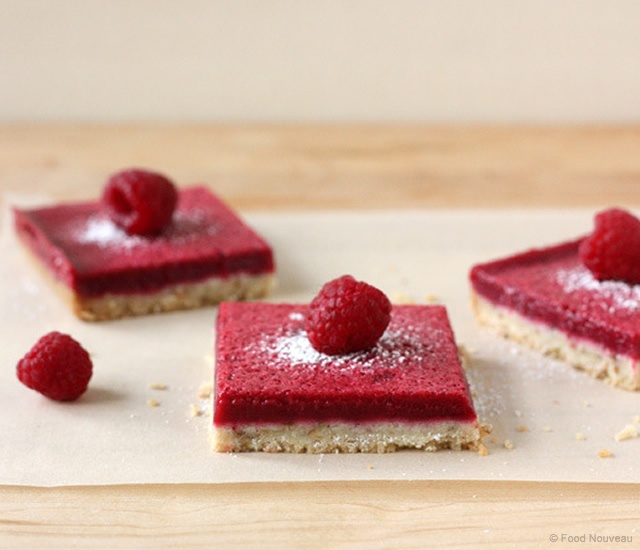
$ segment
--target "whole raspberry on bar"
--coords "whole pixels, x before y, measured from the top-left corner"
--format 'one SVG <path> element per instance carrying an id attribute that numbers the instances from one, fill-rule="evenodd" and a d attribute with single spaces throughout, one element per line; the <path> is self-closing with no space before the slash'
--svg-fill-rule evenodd
<path id="1" fill-rule="evenodd" d="M 103 191 L 102 202 L 109 216 L 115 224 L 121 227 L 129 234 L 148 236 L 158 234 L 171 223 L 178 197 L 177 191 L 174 184 L 163 175 L 142 169 L 130 169 L 116 173 L 109 178 Z"/>
<path id="2" fill-rule="evenodd" d="M 47 334 L 40 338 L 32 348 L 17 364 L 17 377 L 23 384 L 51 399 L 59 401 L 71 401 L 80 397 L 86 390 L 91 377 L 93 368 L 91 359 L 88 353 L 78 342 L 68 335 L 55 331 Z"/>
<path id="3" fill-rule="evenodd" d="M 305 327 L 310 343 L 317 351 L 330 355 L 346 354 L 369 349 L 375 345 L 386 329 L 390 321 L 391 303 L 382 291 L 364 282 L 356 281 L 351 275 L 344 275 L 325 284 L 311 303 L 305 323 Z"/>
<path id="4" fill-rule="evenodd" d="M 640 220 L 627 211 L 619 208 L 615 208 L 600 212 L 595 217 L 595 228 L 592 234 L 583 240 L 578 251 L 582 261 L 596 279 L 601 281 L 608 280 L 622 281 L 631 284 L 640 284 Z"/>

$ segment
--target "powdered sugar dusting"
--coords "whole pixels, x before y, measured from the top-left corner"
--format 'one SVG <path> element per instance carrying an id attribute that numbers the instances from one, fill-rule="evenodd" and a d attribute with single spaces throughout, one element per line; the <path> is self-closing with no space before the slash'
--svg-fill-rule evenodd
<path id="1" fill-rule="evenodd" d="M 300 329 L 291 334 L 283 335 L 273 338 L 267 338 L 261 343 L 262 347 L 272 354 L 276 362 L 309 367 L 327 365 L 349 367 L 370 367 L 383 362 L 388 366 L 400 366 L 412 357 L 421 356 L 434 350 L 432 346 L 419 341 L 407 331 L 397 332 L 387 331 L 376 345 L 369 350 L 336 356 L 332 356 L 319 352 L 313 348 L 305 331 Z"/>
<path id="2" fill-rule="evenodd" d="M 583 291 L 596 292 L 600 294 L 605 301 L 613 308 L 631 311 L 635 311 L 640 310 L 640 285 L 630 285 L 622 282 L 614 281 L 599 281 L 593 277 L 592 273 L 587 269 L 582 267 L 572 269 L 560 270 L 557 275 L 557 281 L 567 293 L 571 293 Z"/>
<path id="3" fill-rule="evenodd" d="M 80 243 L 93 244 L 104 248 L 116 245 L 119 249 L 130 249 L 140 245 L 148 245 L 150 241 L 147 237 L 129 234 L 106 216 L 95 215 L 90 217 L 78 232 L 77 238 Z M 214 236 L 218 231 L 217 226 L 207 221 L 203 212 L 197 210 L 187 213 L 177 211 L 174 215 L 172 223 L 165 232 L 153 240 L 169 240 L 173 242 L 180 240 L 186 243 L 203 236 Z"/>
<path id="4" fill-rule="evenodd" d="M 90 217 L 78 236 L 79 243 L 94 244 L 103 247 L 115 244 L 125 248 L 131 248 L 143 242 L 143 238 L 128 234 L 109 219 L 102 217 Z"/>
<path id="5" fill-rule="evenodd" d="M 266 346 L 269 351 L 276 355 L 280 359 L 295 364 L 301 364 L 308 365 L 321 363 L 332 359 L 328 356 L 318 351 L 313 348 L 309 340 L 305 331 L 300 331 L 290 336 L 282 336 L 278 338 L 270 345 Z M 333 360 L 340 362 L 341 357 Z"/>

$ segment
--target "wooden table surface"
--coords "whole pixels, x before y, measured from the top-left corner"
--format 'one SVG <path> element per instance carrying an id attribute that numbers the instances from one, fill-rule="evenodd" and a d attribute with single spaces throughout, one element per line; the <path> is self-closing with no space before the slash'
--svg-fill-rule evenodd
<path id="1" fill-rule="evenodd" d="M 97 197 L 108 174 L 127 166 L 145 166 L 166 172 L 180 183 L 206 182 L 239 210 L 410 208 L 503 208 L 640 206 L 640 127 L 523 127 L 321 126 L 227 126 L 169 125 L 87 126 L 0 125 L 0 192 L 45 193 L 61 200 Z M 41 488 L 0 486 L 0 548 L 27 547 L 201 547 L 214 545 L 252 547 L 478 547 L 551 548 L 577 545 L 552 541 L 552 535 L 633 536 L 633 544 L 614 544 L 610 547 L 631 547 L 640 543 L 640 486 L 631 484 L 601 484 L 461 481 L 371 482 L 268 483 L 225 485 L 176 485 Z"/>

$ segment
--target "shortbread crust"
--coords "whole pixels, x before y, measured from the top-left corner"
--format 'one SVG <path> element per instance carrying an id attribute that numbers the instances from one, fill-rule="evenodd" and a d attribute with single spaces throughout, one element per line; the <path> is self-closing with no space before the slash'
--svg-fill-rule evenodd
<path id="1" fill-rule="evenodd" d="M 425 451 L 452 450 L 478 450 L 483 433 L 476 421 L 467 423 L 457 422 L 440 422 L 417 424 L 386 422 L 366 424 L 353 424 L 341 422 L 330 423 L 261 425 L 246 425 L 233 428 L 215 427 L 213 434 L 213 446 L 216 451 L 225 452 L 263 451 L 268 452 L 313 453 L 359 453 L 386 453 L 405 448 L 421 449 Z"/>

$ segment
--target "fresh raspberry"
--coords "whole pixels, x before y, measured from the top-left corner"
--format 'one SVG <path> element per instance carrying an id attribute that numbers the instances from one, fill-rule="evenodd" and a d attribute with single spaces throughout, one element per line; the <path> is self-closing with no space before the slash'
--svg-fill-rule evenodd
<path id="1" fill-rule="evenodd" d="M 640 221 L 630 213 L 624 210 L 615 208 L 600 212 L 595 217 L 595 230 L 580 244 L 579 253 L 583 263 L 592 273 L 597 280 L 615 280 L 633 284 L 640 284 Z"/>
<path id="2" fill-rule="evenodd" d="M 366 283 L 357 281 L 351 275 L 344 275 L 325 284 L 311 303 L 305 326 L 306 331 L 311 344 L 317 351 L 330 355 L 345 354 L 365 350 L 374 346 L 384 332 L 390 321 L 391 305 L 386 295 L 378 289 Z"/>
<path id="3" fill-rule="evenodd" d="M 173 183 L 163 175 L 140 169 L 131 169 L 116 173 L 109 178 L 103 192 L 102 201 L 110 218 L 128 233 L 135 235 L 152 235 L 160 233 L 171 221 L 177 201 L 177 192 Z"/>
<path id="4" fill-rule="evenodd" d="M 17 364 L 17 375 L 19 380 L 28 387 L 35 390 L 51 399 L 59 401 L 70 401 L 76 399 L 85 392 L 92 374 L 92 362 L 88 353 L 79 343 L 68 335 L 54 331 L 47 334 L 38 340 L 32 348 Z"/>

